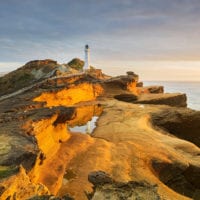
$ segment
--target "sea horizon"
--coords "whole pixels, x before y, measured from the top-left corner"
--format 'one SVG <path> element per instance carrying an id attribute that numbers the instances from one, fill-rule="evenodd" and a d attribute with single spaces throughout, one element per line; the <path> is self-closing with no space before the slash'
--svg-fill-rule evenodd
<path id="1" fill-rule="evenodd" d="M 200 99 L 200 92 L 199 88 L 200 86 L 200 81 L 144 81 L 144 86 L 156 85 L 160 85 L 164 87 L 164 93 L 185 93 L 187 97 L 187 107 L 192 109 L 199 110 L 200 110 L 200 103 L 199 105 Z"/>
<path id="2" fill-rule="evenodd" d="M 144 83 L 152 82 L 156 83 L 157 82 L 178 82 L 185 83 L 183 82 L 192 83 L 200 83 L 200 80 L 163 80 L 165 79 L 159 80 L 152 80 L 154 79 L 149 80 L 141 79 L 143 80 L 139 80 Z M 2 71 L 2 73 L 0 70 L 0 77 L 1 77 L 11 72 L 16 70 L 17 69 L 13 69 L 13 70 L 5 72 L 6 71 Z M 108 74 L 106 75 L 115 76 L 119 76 L 119 74 L 113 75 Z M 124 75 L 124 72 L 121 72 L 121 75 Z"/>

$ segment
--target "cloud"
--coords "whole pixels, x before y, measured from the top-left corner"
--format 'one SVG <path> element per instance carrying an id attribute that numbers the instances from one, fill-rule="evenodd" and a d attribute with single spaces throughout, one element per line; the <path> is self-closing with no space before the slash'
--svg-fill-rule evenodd
<path id="1" fill-rule="evenodd" d="M 200 4 L 199 0 L 119 0 L 75 0 L 33 0 L 7 0 L 5 1 L 0 1 L 0 61 L 5 62 L 25 62 L 31 59 L 44 58 L 48 57 L 58 60 L 64 61 L 73 57 L 83 57 L 82 49 L 85 43 L 89 43 L 92 46 L 93 60 L 102 60 L 105 62 L 113 59 L 117 61 L 123 60 L 129 62 L 136 60 L 200 60 L 200 54 L 199 38 L 200 30 L 200 12 L 199 14 Z"/>
<path id="2" fill-rule="evenodd" d="M 10 70 L 14 70 L 22 66 L 23 64 L 24 63 L 16 62 L 0 62 L 0 73 L 3 72 L 3 73 L 6 72 L 6 73 L 12 71 Z"/>

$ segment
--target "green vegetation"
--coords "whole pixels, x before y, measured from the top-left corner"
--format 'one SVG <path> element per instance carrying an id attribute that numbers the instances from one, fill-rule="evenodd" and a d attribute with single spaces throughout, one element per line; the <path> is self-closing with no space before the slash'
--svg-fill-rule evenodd
<path id="1" fill-rule="evenodd" d="M 0 179 L 5 178 L 14 174 L 18 171 L 18 167 L 8 166 L 0 166 Z"/>
<path id="2" fill-rule="evenodd" d="M 26 82 L 31 80 L 34 79 L 34 76 L 29 73 L 25 72 L 23 73 L 19 76 L 12 77 L 15 78 L 11 80 L 15 83 L 16 82 L 20 83 L 18 82 L 22 83 L 26 83 Z"/>
<path id="3" fill-rule="evenodd" d="M 34 80 L 34 76 L 31 73 L 24 70 L 17 70 L 8 74 L 3 77 L 0 77 L 0 94 L 2 95 L 6 93 L 12 92 L 23 87 L 27 86 L 27 84 L 29 84 Z"/>
<path id="4" fill-rule="evenodd" d="M 47 74 L 53 70 L 58 66 L 57 62 L 52 60 L 46 59 L 48 60 L 41 60 L 31 61 L 27 63 L 23 66 L 14 71 L 11 72 L 7 74 L 2 77 L 0 77 L 0 96 L 5 95 L 11 93 L 28 86 L 32 84 L 37 80 L 39 79 L 43 79 L 43 75 Z M 83 70 L 84 63 L 85 62 L 77 58 L 74 58 L 66 65 L 76 70 L 81 71 Z M 41 76 L 37 76 L 37 74 L 41 74 Z M 95 69 L 92 66 L 91 69 Z"/>
<path id="5" fill-rule="evenodd" d="M 68 64 L 68 66 L 74 69 L 79 70 L 79 71 L 83 69 L 84 63 L 85 62 L 77 58 L 75 58 L 71 60 Z"/>
<path id="6" fill-rule="evenodd" d="M 56 61 L 48 60 L 39 60 L 37 61 L 31 61 L 18 69 L 7 74 L 2 77 L 0 77 L 0 95 L 4 95 L 10 93 L 11 93 L 22 88 L 30 85 L 33 84 L 34 81 L 37 80 L 37 76 L 34 75 L 33 71 L 37 72 L 38 71 L 42 74 L 47 74 L 53 70 L 57 66 L 57 62 Z"/>

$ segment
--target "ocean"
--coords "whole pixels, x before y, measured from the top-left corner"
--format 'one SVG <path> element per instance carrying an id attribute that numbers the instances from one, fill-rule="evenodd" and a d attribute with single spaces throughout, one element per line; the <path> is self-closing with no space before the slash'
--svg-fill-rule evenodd
<path id="1" fill-rule="evenodd" d="M 160 85 L 164 86 L 164 92 L 167 93 L 178 93 L 176 92 L 182 93 L 186 93 L 187 97 L 187 103 L 189 108 L 197 110 L 200 110 L 200 82 L 173 82 L 155 81 L 144 81 L 144 86 L 155 85 Z"/>

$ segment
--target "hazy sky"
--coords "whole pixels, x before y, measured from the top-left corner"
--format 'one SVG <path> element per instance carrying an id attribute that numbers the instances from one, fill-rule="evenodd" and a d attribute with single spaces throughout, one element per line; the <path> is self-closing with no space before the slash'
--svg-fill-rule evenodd
<path id="1" fill-rule="evenodd" d="M 134 71 L 140 75 L 143 80 L 200 80 L 200 0 L 0 0 L 0 71 L 9 71 L 31 60 L 49 58 L 54 59 L 61 63 L 67 62 L 74 57 L 84 58 L 84 54 L 83 49 L 85 44 L 89 44 L 91 48 L 91 64 L 100 68 L 110 74 L 117 74 L 124 73 L 128 70 Z"/>

